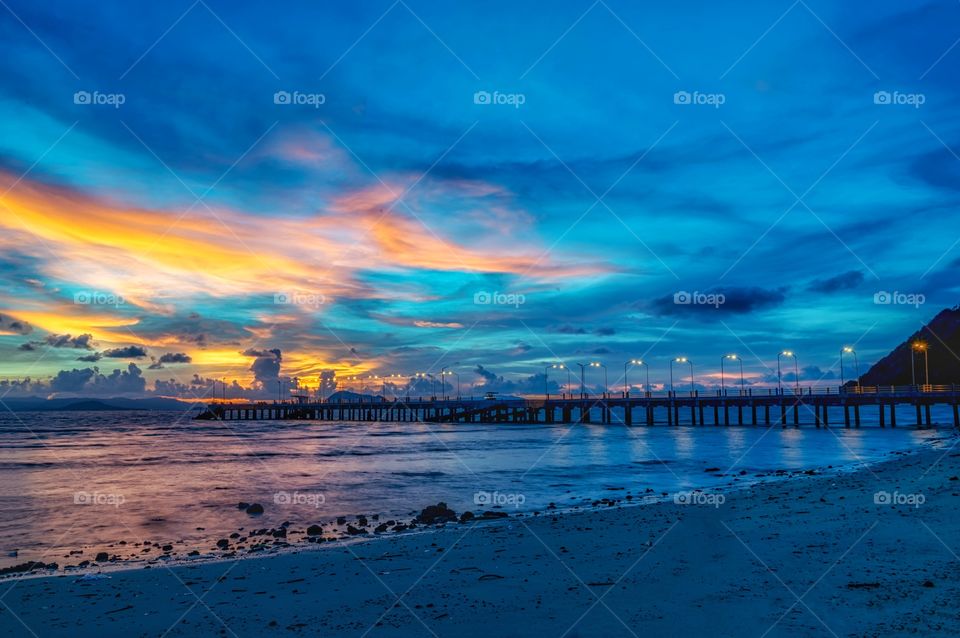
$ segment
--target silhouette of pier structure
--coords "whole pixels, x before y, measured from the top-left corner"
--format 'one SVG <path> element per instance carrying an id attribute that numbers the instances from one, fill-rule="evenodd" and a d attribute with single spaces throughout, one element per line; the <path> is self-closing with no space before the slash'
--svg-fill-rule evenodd
<path id="1" fill-rule="evenodd" d="M 239 403 L 223 402 L 209 403 L 207 410 L 195 418 L 229 421 L 266 420 L 362 421 L 444 423 L 547 424 L 601 423 L 605 424 L 727 426 L 731 425 L 796 426 L 810 424 L 820 427 L 842 424 L 846 427 L 860 427 L 864 414 L 876 413 L 879 427 L 896 427 L 899 423 L 932 426 L 931 410 L 935 405 L 952 408 L 953 427 L 960 427 L 960 385 L 945 386 L 849 386 L 838 389 L 807 389 L 703 393 L 698 391 L 587 396 L 550 396 L 490 399 L 457 398 L 441 399 L 364 397 L 360 400 L 312 402 L 303 397 L 290 401 Z M 839 411 L 843 417 L 831 421 Z"/>

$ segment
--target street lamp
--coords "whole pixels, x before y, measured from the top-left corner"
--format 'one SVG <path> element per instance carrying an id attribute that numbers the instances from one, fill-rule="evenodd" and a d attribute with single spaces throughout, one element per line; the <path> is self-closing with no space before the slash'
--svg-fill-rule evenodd
<path id="1" fill-rule="evenodd" d="M 624 363 L 624 394 L 625 398 L 629 398 L 629 389 L 630 387 L 627 379 L 629 367 L 635 365 L 646 365 L 642 360 L 632 359 L 629 361 Z M 649 366 L 647 366 L 647 386 L 644 390 L 648 390 L 649 382 Z"/>
<path id="2" fill-rule="evenodd" d="M 845 352 L 853 355 L 855 362 L 855 368 L 858 392 L 860 388 L 860 378 L 858 358 L 855 350 L 851 347 L 843 347 L 840 352 L 841 374 L 841 388 L 844 384 L 844 379 L 843 356 Z"/>
<path id="3" fill-rule="evenodd" d="M 581 387 L 580 398 L 583 400 L 585 392 L 584 373 L 585 365 L 580 363 L 576 363 L 580 368 L 581 376 L 580 374 L 581 380 Z"/>
<path id="4" fill-rule="evenodd" d="M 722 357 L 720 361 L 721 367 L 721 394 L 724 394 L 725 389 L 724 368 L 724 360 L 734 360 L 739 362 L 740 368 L 741 391 L 741 395 L 743 394 L 744 384 L 743 367 L 743 363 L 737 354 L 729 354 Z"/>
<path id="5" fill-rule="evenodd" d="M 912 385 L 916 386 L 914 359 L 914 351 L 919 351 L 924 353 L 925 363 L 925 385 L 929 385 L 928 349 L 926 342 L 918 341 L 912 344 L 911 353 L 911 361 Z"/>
<path id="6" fill-rule="evenodd" d="M 452 374 L 453 376 L 457 377 L 457 400 L 460 401 L 460 375 L 452 370 L 447 370 L 445 367 L 440 373 L 440 381 L 443 386 L 444 392 L 446 392 L 447 384 L 443 379 L 444 376 L 448 376 Z"/>
<path id="7" fill-rule="evenodd" d="M 794 352 L 790 351 L 784 351 L 778 354 L 778 392 L 782 394 L 781 360 L 781 356 L 786 356 L 793 357 L 795 364 L 795 380 L 797 393 L 799 393 L 799 378 L 798 361 Z"/>
<path id="8" fill-rule="evenodd" d="M 553 364 L 545 366 L 545 396 L 548 401 L 549 399 L 548 371 L 550 368 L 556 369 L 563 369 L 566 367 L 562 364 Z M 568 386 L 569 384 L 569 369 L 568 372 Z"/>
<path id="9" fill-rule="evenodd" d="M 693 366 L 692 361 L 685 357 L 679 357 L 670 361 L 671 392 L 673 392 L 673 363 L 688 363 L 690 367 L 691 381 L 691 397 L 695 391 L 694 388 L 694 377 Z"/>
<path id="10" fill-rule="evenodd" d="M 606 398 L 608 388 L 607 375 L 607 369 L 606 365 L 600 362 L 591 362 L 590 365 L 591 367 L 602 368 L 604 372 L 604 378 L 603 397 Z"/>
<path id="11" fill-rule="evenodd" d="M 551 367 L 559 369 L 565 369 L 567 374 L 567 382 L 566 389 L 572 389 L 571 377 L 571 373 L 570 369 L 563 364 L 556 364 Z M 572 396 L 572 391 L 571 394 Z"/>

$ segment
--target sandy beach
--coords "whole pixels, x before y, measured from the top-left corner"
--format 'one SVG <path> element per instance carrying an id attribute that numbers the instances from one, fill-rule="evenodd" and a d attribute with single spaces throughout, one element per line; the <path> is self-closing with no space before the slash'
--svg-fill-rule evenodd
<path id="1" fill-rule="evenodd" d="M 560 636 L 831 636 L 960 635 L 960 559 L 960 449 L 943 448 L 896 455 L 886 461 L 841 474 L 812 473 L 721 495 L 692 495 L 686 504 L 615 505 L 596 510 L 447 525 L 434 531 L 384 537 L 352 544 L 334 543 L 283 555 L 115 571 L 98 576 L 64 575 L 3 580 L 0 625 L 4 636 L 322 635 L 359 636 L 526 636 L 532 633 Z"/>

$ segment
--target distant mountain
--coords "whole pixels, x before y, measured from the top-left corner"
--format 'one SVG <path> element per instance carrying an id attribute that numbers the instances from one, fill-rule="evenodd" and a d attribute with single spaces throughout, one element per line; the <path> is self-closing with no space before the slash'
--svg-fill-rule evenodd
<path id="1" fill-rule="evenodd" d="M 49 399 L 42 397 L 30 397 L 28 398 L 9 398 L 3 399 L 4 405 L 14 412 L 33 411 L 97 411 L 120 410 L 187 410 L 200 408 L 191 403 L 167 398 L 134 398 L 118 397 L 103 399 L 98 399 L 79 397 Z"/>
<path id="2" fill-rule="evenodd" d="M 57 410 L 66 411 L 106 411 L 129 410 L 137 410 L 137 408 L 125 407 L 120 407 L 108 404 L 98 400 L 83 400 L 71 403 L 62 407 L 58 407 Z"/>
<path id="3" fill-rule="evenodd" d="M 912 344 L 922 342 L 926 344 L 928 355 L 918 351 L 914 352 L 916 382 L 921 385 L 925 380 L 925 356 L 929 356 L 929 383 L 936 385 L 960 384 L 960 306 L 943 310 L 928 324 L 910 336 L 889 354 L 875 364 L 861 377 L 862 385 L 908 385 L 912 383 L 911 368 L 911 352 Z"/>

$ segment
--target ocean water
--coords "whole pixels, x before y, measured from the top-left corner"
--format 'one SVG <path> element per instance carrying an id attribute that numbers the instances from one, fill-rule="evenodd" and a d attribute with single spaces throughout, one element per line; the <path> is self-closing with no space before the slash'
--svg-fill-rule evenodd
<path id="1" fill-rule="evenodd" d="M 949 437 L 953 428 L 916 429 L 908 426 L 881 429 L 866 422 L 861 429 L 799 427 L 625 427 L 621 425 L 561 425 L 370 423 L 332 423 L 289 421 L 235 422 L 194 421 L 177 412 L 6 413 L 0 421 L 0 567 L 34 559 L 72 565 L 80 560 L 67 552 L 82 549 L 87 559 L 104 547 L 148 541 L 206 550 L 218 539 L 240 528 L 271 527 L 286 521 L 302 526 L 360 514 L 406 518 L 426 505 L 443 501 L 457 511 L 501 508 L 509 512 L 539 510 L 552 503 L 563 509 L 601 498 L 715 487 L 735 480 L 742 484 L 772 472 L 830 466 L 851 467 Z M 254 518 L 236 507 L 239 501 L 263 503 L 265 514 Z M 934 414 L 940 423 L 948 423 L 946 415 Z"/>

